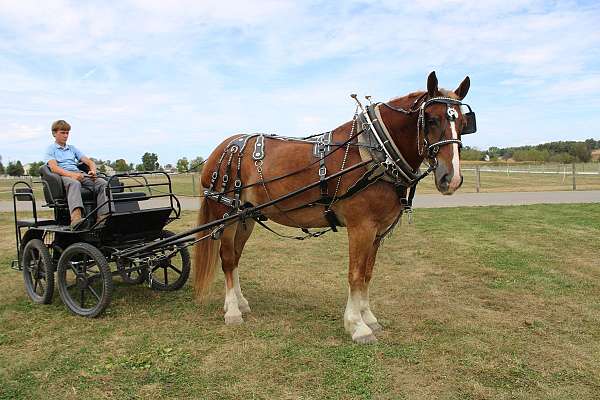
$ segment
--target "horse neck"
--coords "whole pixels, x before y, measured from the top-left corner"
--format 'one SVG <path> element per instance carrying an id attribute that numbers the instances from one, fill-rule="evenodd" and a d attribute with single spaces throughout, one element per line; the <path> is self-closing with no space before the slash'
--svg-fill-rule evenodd
<path id="1" fill-rule="evenodd" d="M 419 133 L 417 127 L 418 111 L 407 114 L 393 110 L 382 105 L 379 109 L 382 118 L 393 140 L 407 162 L 415 169 L 419 167 L 423 161 L 424 155 L 419 155 L 419 150 L 417 146 L 422 146 L 422 138 L 418 137 Z M 391 100 L 388 104 L 393 107 L 408 110 L 414 105 L 415 100 L 422 96 L 424 92 L 415 92 L 403 97 Z"/>

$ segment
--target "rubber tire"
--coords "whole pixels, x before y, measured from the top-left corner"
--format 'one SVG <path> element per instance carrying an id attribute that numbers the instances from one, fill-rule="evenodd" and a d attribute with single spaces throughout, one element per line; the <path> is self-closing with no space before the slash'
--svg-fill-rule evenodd
<path id="1" fill-rule="evenodd" d="M 80 242 L 71 245 L 63 252 L 59 260 L 57 270 L 58 287 L 60 296 L 63 302 L 71 312 L 77 315 L 90 318 L 94 318 L 100 315 L 111 302 L 113 288 L 112 275 L 107 261 L 103 254 L 95 247 L 87 243 Z M 68 262 L 74 256 L 82 252 L 92 258 L 98 267 L 103 290 L 99 301 L 93 308 L 82 308 L 77 303 L 70 295 L 67 288 L 66 273 L 69 267 Z"/>
<path id="2" fill-rule="evenodd" d="M 146 267 L 140 267 L 138 272 L 138 276 L 135 278 L 129 277 L 123 269 L 130 268 L 130 263 L 126 263 L 121 260 L 117 260 L 116 263 L 119 274 L 122 279 L 125 283 L 132 284 L 139 284 L 143 282 L 147 279 L 148 273 Z M 131 271 L 132 273 L 137 271 Z"/>
<path id="3" fill-rule="evenodd" d="M 180 289 L 186 282 L 188 280 L 191 268 L 191 261 L 189 252 L 187 247 L 183 248 L 175 255 L 172 257 L 181 257 L 182 264 L 181 268 L 181 273 L 178 279 L 174 283 L 170 283 L 166 286 L 164 283 L 157 281 L 154 277 L 150 286 L 153 289 L 159 291 L 174 291 Z M 175 235 L 175 233 L 166 229 L 161 232 L 161 238 L 167 238 Z"/>
<path id="4" fill-rule="evenodd" d="M 39 304 L 50 304 L 52 301 L 54 290 L 54 266 L 48 249 L 44 243 L 38 239 L 31 239 L 25 246 L 23 250 L 21 264 L 23 268 L 23 275 L 26 292 L 33 302 Z M 31 260 L 34 250 L 38 253 L 42 265 L 37 265 L 41 268 L 45 275 L 46 285 L 44 292 L 40 295 L 36 293 L 33 280 L 28 268 L 26 266 Z"/>

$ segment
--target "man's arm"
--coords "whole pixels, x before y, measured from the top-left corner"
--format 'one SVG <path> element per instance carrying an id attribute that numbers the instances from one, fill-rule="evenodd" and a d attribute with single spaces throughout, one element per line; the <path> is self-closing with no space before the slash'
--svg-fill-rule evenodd
<path id="1" fill-rule="evenodd" d="M 82 156 L 80 159 L 80 161 L 87 165 L 89 169 L 89 170 L 88 174 L 94 177 L 97 175 L 97 167 L 93 160 L 92 160 L 86 156 Z"/>
<path id="2" fill-rule="evenodd" d="M 47 162 L 47 163 L 51 171 L 59 175 L 69 177 L 80 181 L 83 179 L 84 175 L 81 173 L 74 172 L 66 170 L 58 166 L 56 159 L 52 159 Z"/>

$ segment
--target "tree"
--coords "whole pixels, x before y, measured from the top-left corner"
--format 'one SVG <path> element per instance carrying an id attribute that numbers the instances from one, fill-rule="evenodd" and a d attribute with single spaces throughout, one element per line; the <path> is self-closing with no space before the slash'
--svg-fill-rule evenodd
<path id="1" fill-rule="evenodd" d="M 158 157 L 155 153 L 151 153 L 147 152 L 142 156 L 142 161 L 143 167 L 145 171 L 151 171 L 158 170 L 159 166 L 158 161 Z"/>
<path id="2" fill-rule="evenodd" d="M 135 168 L 135 170 L 139 172 L 143 172 L 144 170 L 144 165 L 142 164 L 137 164 Z"/>
<path id="3" fill-rule="evenodd" d="M 29 169 L 28 172 L 29 175 L 32 176 L 36 177 L 40 175 L 39 172 L 40 168 L 45 164 L 43 161 L 38 161 L 40 162 L 34 162 L 30 163 Z"/>
<path id="4" fill-rule="evenodd" d="M 181 173 L 184 173 L 188 171 L 189 166 L 189 162 L 186 157 L 182 157 L 184 158 L 178 160 L 177 163 L 177 171 Z"/>
<path id="5" fill-rule="evenodd" d="M 115 171 L 120 172 L 124 172 L 129 171 L 129 166 L 125 159 L 117 159 L 115 162 L 115 168 L 114 166 Z"/>
<path id="6" fill-rule="evenodd" d="M 6 173 L 5 170 L 5 169 L 1 161 L 0 162 L 0 175 L 4 175 Z"/>
<path id="7" fill-rule="evenodd" d="M 106 174 L 107 170 L 106 169 L 106 165 L 104 164 L 100 164 L 98 167 L 98 172 Z"/>
<path id="8" fill-rule="evenodd" d="M 11 162 L 9 162 L 6 173 L 7 172 L 10 176 L 23 176 L 24 174 L 24 170 L 22 165 L 20 161 L 15 162 L 17 163 Z"/>
<path id="9" fill-rule="evenodd" d="M 202 164 L 204 160 L 203 157 L 199 156 L 198 156 L 191 161 L 189 170 L 193 172 L 198 172 L 198 173 L 202 171 L 203 164 Z"/>

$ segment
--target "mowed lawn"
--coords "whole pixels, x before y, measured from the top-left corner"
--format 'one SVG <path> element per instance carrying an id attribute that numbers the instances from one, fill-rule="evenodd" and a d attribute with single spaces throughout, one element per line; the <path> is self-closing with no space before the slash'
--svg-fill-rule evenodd
<path id="1" fill-rule="evenodd" d="M 143 286 L 129 286 L 118 282 L 108 313 L 94 321 L 70 315 L 56 294 L 52 306 L 33 305 L 25 295 L 21 275 L 8 267 L 14 255 L 12 213 L 0 213 L 0 391 L 0 399 L 167 399 L 567 399 L 592 399 L 600 397 L 600 204 L 462 208 L 415 210 L 415 225 L 401 225 L 380 250 L 371 291 L 372 308 L 384 327 L 375 345 L 355 345 L 344 331 L 342 319 L 346 300 L 347 243 L 344 231 L 301 242 L 279 239 L 257 227 L 241 260 L 241 284 L 253 310 L 241 327 L 223 325 L 223 281 L 220 273 L 206 304 L 193 302 L 190 283 L 178 292 L 157 293 Z M 189 212 L 173 227 L 177 232 L 194 225 L 195 216 Z"/>

